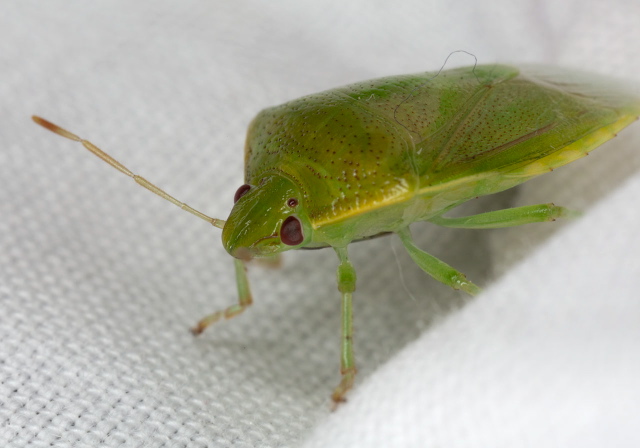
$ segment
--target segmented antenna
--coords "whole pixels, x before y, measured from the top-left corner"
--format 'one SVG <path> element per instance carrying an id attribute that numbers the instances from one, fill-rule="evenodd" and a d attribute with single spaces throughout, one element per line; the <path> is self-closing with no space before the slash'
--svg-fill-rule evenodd
<path id="1" fill-rule="evenodd" d="M 110 165 L 131 178 L 141 186 L 188 212 L 210 223 L 214 226 L 223 229 L 226 221 L 220 219 L 212 218 L 182 202 L 173 197 L 155 185 L 140 176 L 135 174 L 119 162 L 89 141 L 85 140 L 70 132 L 38 116 L 31 116 L 34 122 L 55 133 L 66 138 L 80 143 L 89 151 Z"/>

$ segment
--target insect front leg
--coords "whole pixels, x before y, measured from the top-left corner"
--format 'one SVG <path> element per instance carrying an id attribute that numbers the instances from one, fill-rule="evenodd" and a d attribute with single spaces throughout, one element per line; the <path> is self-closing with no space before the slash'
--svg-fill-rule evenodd
<path id="1" fill-rule="evenodd" d="M 408 253 L 420 268 L 435 279 L 455 289 L 459 289 L 464 291 L 471 295 L 475 295 L 480 292 L 480 288 L 468 280 L 465 275 L 455 269 L 437 258 L 418 248 L 413 241 L 408 227 L 397 231 L 397 232 Z"/>
<path id="2" fill-rule="evenodd" d="M 252 298 L 246 273 L 246 268 L 242 260 L 234 259 L 234 263 L 239 300 L 238 303 L 229 307 L 224 310 L 213 313 L 200 320 L 196 326 L 191 330 L 194 335 L 199 335 L 209 326 L 222 318 L 229 319 L 241 313 L 252 304 Z"/>
<path id="3" fill-rule="evenodd" d="M 356 272 L 348 257 L 346 246 L 345 248 L 334 248 L 340 260 L 337 272 L 338 289 L 342 294 L 342 302 L 341 325 L 342 329 L 341 342 L 341 366 L 340 370 L 342 377 L 340 384 L 336 387 L 332 395 L 332 400 L 336 403 L 345 401 L 344 397 L 347 391 L 352 388 L 357 370 L 355 364 L 353 349 L 353 329 L 352 306 L 352 294 L 355 290 L 356 280 Z"/>
<path id="4" fill-rule="evenodd" d="M 446 227 L 472 229 L 490 229 L 516 226 L 531 223 L 549 221 L 554 221 L 558 218 L 574 218 L 579 216 L 580 212 L 572 210 L 549 203 L 505 209 L 501 210 L 463 217 L 455 218 L 447 218 L 440 216 L 429 219 L 429 221 L 437 225 Z"/>

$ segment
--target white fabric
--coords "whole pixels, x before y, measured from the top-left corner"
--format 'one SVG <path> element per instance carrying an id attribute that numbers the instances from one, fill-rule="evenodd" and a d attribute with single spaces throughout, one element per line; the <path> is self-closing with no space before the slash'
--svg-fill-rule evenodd
<path id="1" fill-rule="evenodd" d="M 439 1 L 383 2 L 137 1 L 2 2 L 0 34 L 0 446 L 113 447 L 207 446 L 408 447 L 631 447 L 640 445 L 640 303 L 638 299 L 640 239 L 640 125 L 635 124 L 590 156 L 497 197 L 480 199 L 465 207 L 470 212 L 551 201 L 587 211 L 580 220 L 489 231 L 462 231 L 417 224 L 413 231 L 420 246 L 451 263 L 487 289 L 472 301 L 422 274 L 393 238 L 355 244 L 350 251 L 358 274 L 355 315 L 358 380 L 348 402 L 331 414 L 329 395 L 339 380 L 339 299 L 335 284 L 336 256 L 330 251 L 288 253 L 280 270 L 249 269 L 255 305 L 242 316 L 211 328 L 197 340 L 186 330 L 202 316 L 236 301 L 232 262 L 219 243 L 220 232 L 145 191 L 73 143 L 35 126 L 28 117 L 35 112 L 98 144 L 122 162 L 196 208 L 224 220 L 242 176 L 244 132 L 250 119 L 262 108 L 317 91 L 373 77 L 438 69 L 451 51 L 461 49 L 474 53 L 480 62 L 549 62 L 639 81 L 640 4 L 627 0 L 496 2 Z M 473 63 L 469 56 L 455 55 L 450 66 Z"/>

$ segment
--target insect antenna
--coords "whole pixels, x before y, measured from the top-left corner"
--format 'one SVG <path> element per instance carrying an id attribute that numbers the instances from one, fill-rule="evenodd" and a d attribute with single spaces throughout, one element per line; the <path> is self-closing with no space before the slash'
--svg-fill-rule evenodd
<path id="1" fill-rule="evenodd" d="M 141 186 L 188 212 L 210 223 L 214 226 L 223 229 L 226 221 L 220 219 L 212 218 L 182 202 L 173 197 L 158 187 L 142 177 L 135 174 L 119 162 L 92 143 L 38 116 L 31 116 L 34 122 L 51 131 L 61 136 L 80 143 L 89 151 L 110 165 L 131 178 Z"/>

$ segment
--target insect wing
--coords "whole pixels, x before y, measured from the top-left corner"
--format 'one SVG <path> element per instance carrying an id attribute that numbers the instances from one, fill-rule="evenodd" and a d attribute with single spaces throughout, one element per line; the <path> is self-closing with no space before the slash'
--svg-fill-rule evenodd
<path id="1" fill-rule="evenodd" d="M 640 99 L 633 94 L 634 88 L 623 86 L 610 79 L 568 70 L 536 66 L 527 67 L 515 76 L 505 79 L 504 72 L 514 70 L 501 66 L 478 66 L 478 87 L 469 92 L 458 92 L 466 97 L 465 106 L 444 114 L 452 118 L 436 130 L 422 136 L 416 147 L 416 163 L 423 188 L 461 179 L 488 178 L 509 175 L 514 179 L 520 177 L 519 183 L 576 159 L 612 137 L 620 130 L 635 120 L 640 113 Z M 513 186 L 513 182 L 507 182 L 502 189 Z M 451 94 L 442 90 L 441 96 Z"/>

